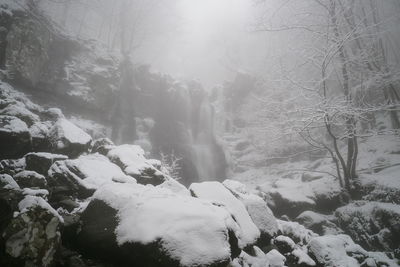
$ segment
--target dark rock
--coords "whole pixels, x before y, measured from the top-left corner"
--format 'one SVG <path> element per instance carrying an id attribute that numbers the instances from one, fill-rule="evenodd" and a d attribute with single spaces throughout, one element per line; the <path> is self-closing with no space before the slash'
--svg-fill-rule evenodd
<path id="1" fill-rule="evenodd" d="M 0 159 L 13 158 L 19 158 L 31 150 L 31 136 L 28 130 L 26 123 L 19 119 L 15 117 L 4 115 L 0 115 Z"/>
<path id="2" fill-rule="evenodd" d="M 64 155 L 41 152 L 42 153 L 29 153 L 25 155 L 26 169 L 28 170 L 35 171 L 43 175 L 47 175 L 49 169 L 54 162 L 60 160 L 64 160 L 68 159 L 68 157 Z"/>
<path id="3" fill-rule="evenodd" d="M 295 244 L 293 240 L 289 237 L 280 235 L 273 239 L 273 244 L 277 247 L 279 252 L 283 254 L 288 254 L 286 253 L 292 252 L 295 247 Z"/>
<path id="4" fill-rule="evenodd" d="M 315 208 L 315 203 L 303 201 L 293 201 L 287 198 L 283 197 L 283 195 L 281 195 L 279 191 L 269 193 L 269 194 L 272 199 L 273 203 L 274 204 L 270 206 L 272 210 L 276 216 L 285 215 L 289 216 L 290 218 L 294 218 L 300 214 L 302 212 L 308 210 L 314 210 Z"/>
<path id="5" fill-rule="evenodd" d="M 15 181 L 19 184 L 21 188 L 47 188 L 47 182 L 45 177 L 44 176 L 33 171 L 29 171 L 25 170 L 16 174 L 14 177 Z"/>

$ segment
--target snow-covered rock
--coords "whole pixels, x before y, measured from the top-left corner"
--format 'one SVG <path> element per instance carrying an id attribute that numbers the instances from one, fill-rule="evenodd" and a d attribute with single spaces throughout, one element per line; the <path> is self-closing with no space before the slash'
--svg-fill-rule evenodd
<path id="1" fill-rule="evenodd" d="M 376 250 L 374 249 L 392 251 L 400 248 L 400 205 L 388 203 L 358 201 L 337 209 L 335 215 L 337 219 L 338 225 L 358 243 L 367 249 Z"/>
<path id="2" fill-rule="evenodd" d="M 61 242 L 60 225 L 63 221 L 56 211 L 42 198 L 28 195 L 18 204 L 19 211 L 14 216 L 3 232 L 3 237 L 5 241 L 5 253 L 3 261 L 10 266 L 17 266 L 17 261 L 23 261 L 26 266 L 52 266 L 54 263 L 54 257 L 58 249 Z"/>
<path id="3" fill-rule="evenodd" d="M 337 234 L 342 233 L 344 232 L 340 229 L 332 222 L 335 218 L 336 217 L 332 216 L 321 214 L 311 211 L 304 211 L 298 216 L 297 216 L 295 220 L 307 228 L 313 231 L 318 234 L 322 235 L 331 234 Z"/>
<path id="4" fill-rule="evenodd" d="M 139 183 L 144 184 L 148 184 L 157 185 L 163 183 L 166 179 L 165 175 L 159 169 L 161 168 L 161 164 L 159 160 L 146 159 L 144 150 L 140 147 L 135 145 L 121 145 L 113 148 L 107 153 L 107 157 L 114 163 L 121 167 L 124 172 L 128 175 L 135 177 Z"/>
<path id="5" fill-rule="evenodd" d="M 236 233 L 239 240 L 239 246 L 242 248 L 254 244 L 260 236 L 260 231 L 257 227 L 252 220 L 243 203 L 239 200 L 222 184 L 218 182 L 203 182 L 201 183 L 193 183 L 189 188 L 193 196 L 203 199 L 211 201 L 226 208 L 228 212 L 232 214 L 232 218 L 233 217 L 240 227 L 240 232 Z"/>
<path id="6" fill-rule="evenodd" d="M 139 262 L 144 266 L 225 266 L 230 260 L 231 254 L 237 250 L 237 240 L 233 232 L 237 232 L 239 227 L 228 212 L 224 208 L 207 201 L 174 193 L 168 189 L 155 187 L 150 185 L 109 183 L 99 188 L 94 195 L 93 200 L 85 210 L 82 215 L 83 220 L 82 229 L 77 238 L 83 248 L 92 248 L 92 252 L 108 254 L 112 251 L 114 257 L 123 261 L 127 264 L 135 264 Z M 99 234 L 94 234 L 95 224 L 108 227 L 98 228 Z M 84 219 L 93 216 L 90 220 Z M 105 209 L 104 213 L 99 211 Z"/>
<path id="7" fill-rule="evenodd" d="M 363 189 L 364 199 L 367 200 L 386 202 L 400 204 L 400 181 L 399 176 L 400 170 L 400 166 L 392 166 L 394 167 L 387 168 L 377 173 L 371 174 L 365 174 L 361 176 L 359 180 Z"/>
<path id="8" fill-rule="evenodd" d="M 276 219 L 264 200 L 260 197 L 256 195 L 251 193 L 247 190 L 246 186 L 241 183 L 237 181 L 231 180 L 225 180 L 223 183 L 224 186 L 230 190 L 232 194 L 242 202 L 245 206 L 252 220 L 257 227 L 261 233 L 261 239 L 268 240 L 278 232 L 278 227 Z"/>
<path id="9" fill-rule="evenodd" d="M 294 218 L 304 211 L 309 210 L 315 210 L 323 212 L 328 212 L 334 210 L 348 201 L 348 198 L 344 191 L 340 186 L 338 181 L 330 177 L 325 177 L 305 182 L 302 181 L 301 177 L 297 177 L 295 178 L 281 178 L 271 183 L 269 182 L 259 186 L 258 189 L 270 196 L 272 200 L 271 207 L 276 215 L 287 215 L 290 217 Z"/>
<path id="10" fill-rule="evenodd" d="M 110 162 L 105 156 L 98 154 L 82 155 L 78 158 L 73 160 L 56 161 L 50 168 L 48 172 L 49 178 L 49 187 L 63 188 L 64 191 L 70 195 L 85 198 L 93 194 L 94 191 L 102 185 L 106 183 L 111 183 L 112 181 L 121 182 L 135 182 L 135 178 L 125 175 L 118 166 Z"/>
<path id="11" fill-rule="evenodd" d="M 51 129 L 49 133 L 49 137 L 51 141 L 53 150 L 57 151 L 59 153 L 68 155 L 74 157 L 88 150 L 90 143 L 92 139 L 88 134 L 78 127 L 69 121 L 65 119 L 59 119 L 54 125 Z"/>
<path id="12" fill-rule="evenodd" d="M 0 115 L 0 159 L 11 158 L 16 158 L 20 157 L 29 152 L 31 145 L 31 137 L 27 126 L 25 122 L 16 117 L 5 115 Z"/>
<path id="13" fill-rule="evenodd" d="M 64 160 L 68 159 L 68 156 L 59 154 L 54 154 L 43 152 L 35 152 L 37 153 L 32 152 L 25 155 L 26 169 L 27 170 L 35 171 L 43 175 L 47 175 L 49 169 L 54 162 L 60 160 Z"/>
<path id="14" fill-rule="evenodd" d="M 16 182 L 10 175 L 6 174 L 0 174 L 0 186 L 5 189 L 12 189 L 16 190 L 20 189 L 20 187 Z"/>
<path id="15" fill-rule="evenodd" d="M 23 188 L 41 188 L 43 189 L 47 187 L 47 182 L 46 178 L 42 175 L 34 171 L 31 171 L 25 170 L 23 171 L 18 173 L 14 176 L 14 180 L 18 183 L 19 186 Z"/>
<path id="16" fill-rule="evenodd" d="M 8 174 L 12 176 L 19 172 L 23 171 L 25 169 L 26 165 L 25 158 L 21 158 L 19 159 L 14 159 L 16 160 L 11 159 L 1 160 L 0 163 L 0 173 L 3 173 Z"/>
<path id="17" fill-rule="evenodd" d="M 291 222 L 287 221 L 277 220 L 279 229 L 282 234 L 291 238 L 296 244 L 303 245 L 307 245 L 313 237 L 319 236 L 317 234 L 296 222 Z"/>

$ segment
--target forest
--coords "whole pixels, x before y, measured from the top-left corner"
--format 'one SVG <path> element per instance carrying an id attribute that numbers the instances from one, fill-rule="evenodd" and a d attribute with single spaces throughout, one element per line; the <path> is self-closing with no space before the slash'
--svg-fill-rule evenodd
<path id="1" fill-rule="evenodd" d="M 396 267 L 400 263 L 400 0 L 14 0 L 0 0 L 0 267 L 11 267 L 330 267 Z"/>

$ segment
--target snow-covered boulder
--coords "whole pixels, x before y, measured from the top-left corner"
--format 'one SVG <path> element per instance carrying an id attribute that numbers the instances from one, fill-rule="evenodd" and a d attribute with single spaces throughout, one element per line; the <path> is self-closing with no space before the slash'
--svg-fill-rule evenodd
<path id="1" fill-rule="evenodd" d="M 140 147 L 136 145 L 131 145 L 125 144 L 113 148 L 107 153 L 107 157 L 114 163 L 121 167 L 126 174 L 136 178 L 139 183 L 144 184 L 148 184 L 157 185 L 163 183 L 166 179 L 165 174 L 160 171 L 161 165 L 160 161 L 145 158 L 145 154 L 144 150 Z"/>
<path id="2" fill-rule="evenodd" d="M 15 174 L 14 179 L 18 184 L 21 188 L 41 188 L 43 189 L 47 187 L 47 182 L 46 178 L 42 175 L 34 171 L 30 171 L 26 170 Z"/>
<path id="3" fill-rule="evenodd" d="M 0 261 L 5 266 L 21 266 L 17 263 L 23 262 L 24 266 L 53 266 L 54 262 L 54 257 L 60 245 L 61 241 L 60 226 L 63 221 L 56 211 L 42 198 L 28 195 L 18 203 L 18 210 L 5 229 L 2 236 L 5 242 L 5 249 Z"/>
<path id="4" fill-rule="evenodd" d="M 303 245 L 307 245 L 313 237 L 319 236 L 317 234 L 296 222 L 291 222 L 287 221 L 277 220 L 279 229 L 283 236 L 284 235 L 290 237 L 296 244 Z"/>
<path id="5" fill-rule="evenodd" d="M 346 235 L 325 235 L 327 236 L 314 237 L 309 244 L 309 251 L 322 266 L 333 267 L 348 267 L 371 266 L 399 266 L 395 261 L 388 258 L 384 253 L 374 252 L 368 252 L 358 245 L 354 243 L 350 237 Z"/>
<path id="6" fill-rule="evenodd" d="M 92 139 L 88 134 L 78 127 L 69 121 L 65 119 L 59 119 L 54 125 L 51 129 L 49 133 L 49 137 L 52 145 L 52 149 L 58 153 L 65 154 L 72 157 L 75 157 L 84 152 L 88 150 L 90 143 Z"/>
<path id="7" fill-rule="evenodd" d="M 26 169 L 27 170 L 35 171 L 43 175 L 47 175 L 49 169 L 54 162 L 60 160 L 64 160 L 68 159 L 68 156 L 59 154 L 54 154 L 43 152 L 32 153 L 34 152 L 25 155 Z"/>
<path id="8" fill-rule="evenodd" d="M 374 249 L 391 251 L 400 249 L 400 205 L 388 203 L 358 201 L 337 209 L 334 216 L 337 218 L 338 225 L 358 243 L 367 249 L 376 250 Z"/>
<path id="9" fill-rule="evenodd" d="M 25 122 L 16 117 L 5 115 L 0 115 L 0 159 L 12 158 L 16 158 L 20 157 L 30 151 L 31 145 L 31 137 L 27 126 Z"/>
<path id="10" fill-rule="evenodd" d="M 268 242 L 278 231 L 278 227 L 276 219 L 267 204 L 262 198 L 257 195 L 251 193 L 247 190 L 245 185 L 237 181 L 231 180 L 226 180 L 222 183 L 226 188 L 230 190 L 232 194 L 242 202 L 245 206 L 253 222 L 257 226 L 261 233 L 261 239 Z"/>
<path id="11" fill-rule="evenodd" d="M 206 200 L 211 201 L 216 204 L 223 206 L 232 216 L 240 227 L 239 232 L 235 233 L 239 240 L 239 245 L 241 248 L 245 248 L 250 245 L 254 244 L 260 236 L 260 231 L 254 223 L 246 209 L 245 205 L 239 200 L 222 184 L 218 182 L 204 182 L 200 183 L 193 183 L 189 188 L 193 196 Z"/>
<path id="12" fill-rule="evenodd" d="M 150 185 L 132 184 L 108 183 L 98 189 L 94 195 L 91 202 L 82 214 L 82 226 L 77 238 L 80 249 L 97 257 L 103 257 L 119 264 L 149 266 L 226 266 L 229 262 L 232 254 L 239 254 L 236 236 L 232 233 L 238 231 L 238 226 L 228 212 L 222 207 L 207 201 L 175 193 L 167 189 L 155 187 Z"/>
<path id="13" fill-rule="evenodd" d="M 82 155 L 78 158 L 73 160 L 56 161 L 50 168 L 48 172 L 49 179 L 48 177 L 49 186 L 54 191 L 58 193 L 64 193 L 68 195 L 83 198 L 91 196 L 95 190 L 105 183 L 109 183 L 113 181 L 122 182 L 135 182 L 135 178 L 125 175 L 118 166 L 110 162 L 105 156 L 98 154 Z"/>
<path id="14" fill-rule="evenodd" d="M 295 220 L 307 228 L 311 230 L 320 235 L 332 234 L 336 234 L 343 233 L 343 231 L 336 226 L 332 221 L 336 218 L 333 216 L 321 214 L 311 211 L 304 211 L 306 212 L 302 212 L 299 216 L 297 216 Z"/>

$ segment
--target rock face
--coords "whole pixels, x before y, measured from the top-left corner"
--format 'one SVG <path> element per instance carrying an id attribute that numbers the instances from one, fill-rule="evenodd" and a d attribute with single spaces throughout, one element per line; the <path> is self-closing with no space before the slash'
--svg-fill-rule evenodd
<path id="1" fill-rule="evenodd" d="M 367 249 L 375 250 L 400 251 L 400 206 L 395 204 L 375 202 L 367 202 L 361 201 L 359 202 L 355 202 L 336 210 L 335 214 L 339 226 L 357 242 Z"/>

